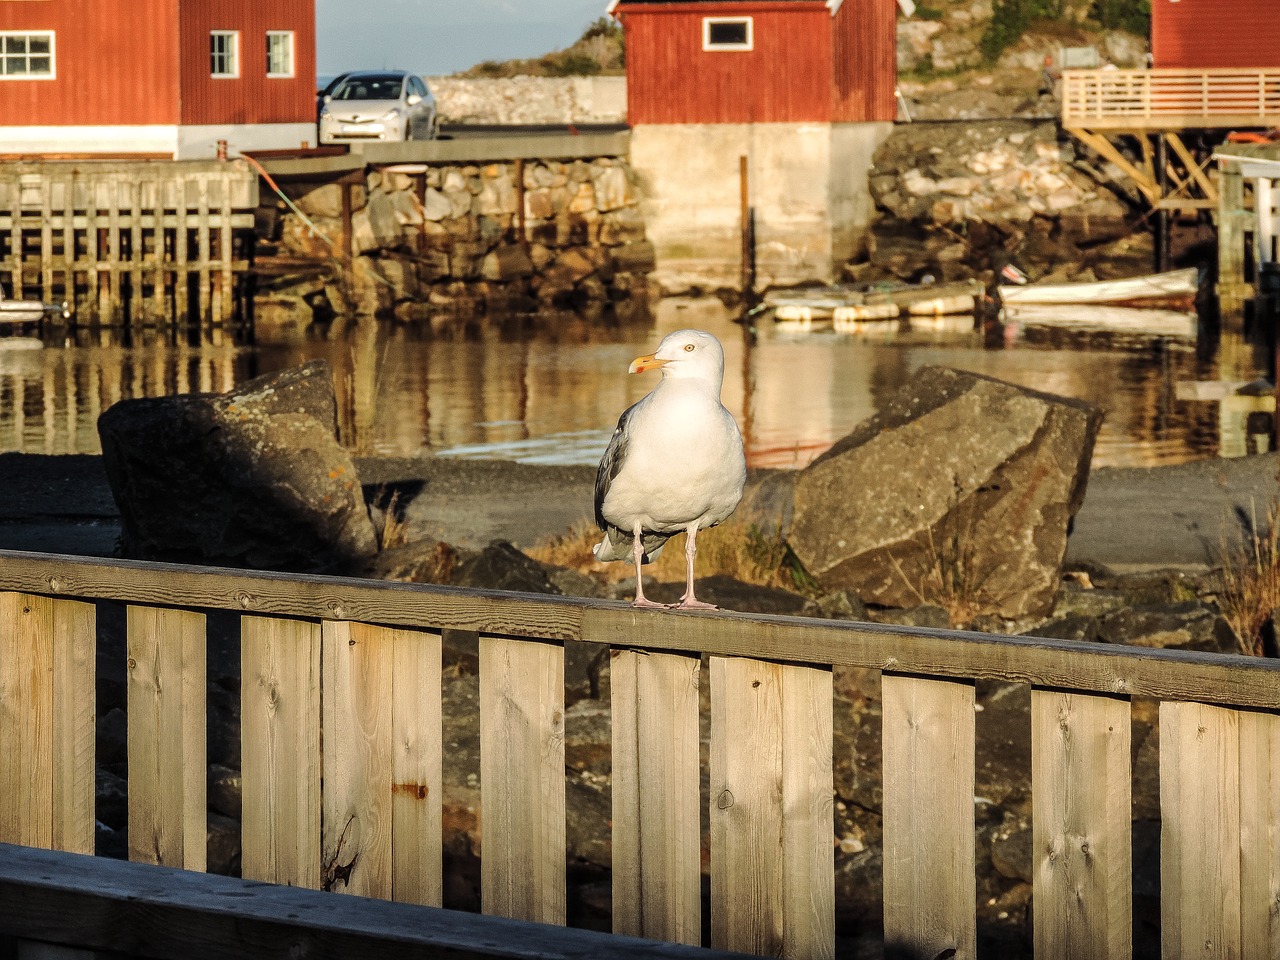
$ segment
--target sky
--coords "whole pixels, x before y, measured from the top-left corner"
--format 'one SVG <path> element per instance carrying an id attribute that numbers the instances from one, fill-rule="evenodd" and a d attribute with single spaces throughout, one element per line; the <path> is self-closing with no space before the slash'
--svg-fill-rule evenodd
<path id="1" fill-rule="evenodd" d="M 483 61 L 534 57 L 569 46 L 595 18 L 603 16 L 609 0 L 317 0 L 317 75 L 323 78 L 350 69 L 401 68 L 428 75 L 453 73 Z"/>

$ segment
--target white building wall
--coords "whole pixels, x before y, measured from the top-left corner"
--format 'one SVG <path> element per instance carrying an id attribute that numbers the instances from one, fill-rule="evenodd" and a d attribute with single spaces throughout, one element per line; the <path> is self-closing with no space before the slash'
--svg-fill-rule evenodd
<path id="1" fill-rule="evenodd" d="M 256 150 L 293 149 L 305 145 L 316 146 L 316 129 L 313 123 L 193 126 L 165 125 L 79 126 L 0 126 L 0 153 L 32 155 L 103 154 L 164 155 L 178 160 L 215 158 L 218 140 L 226 140 L 230 154 Z"/>

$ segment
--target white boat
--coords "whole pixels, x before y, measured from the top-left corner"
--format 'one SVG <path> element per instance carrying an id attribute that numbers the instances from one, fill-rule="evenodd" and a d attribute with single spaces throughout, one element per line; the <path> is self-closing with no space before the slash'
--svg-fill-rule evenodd
<path id="1" fill-rule="evenodd" d="M 1092 332 L 1104 332 L 1183 339 L 1196 339 L 1198 320 L 1196 313 L 1174 310 L 1087 304 L 1005 304 L 1000 317 L 1007 327 L 1028 327 L 1053 328 Z"/>
<path id="2" fill-rule="evenodd" d="M 1110 304 L 1120 306 L 1141 306 L 1190 309 L 1194 304 L 1199 285 L 1199 272 L 1196 267 L 1162 273 L 1114 280 L 1077 283 L 1035 283 L 1024 285 L 1002 285 L 998 289 L 1002 302 L 1007 305 L 1040 304 Z"/>
<path id="3" fill-rule="evenodd" d="M 24 324 L 41 322 L 48 315 L 59 315 L 65 320 L 71 317 L 70 307 L 65 301 L 58 305 L 46 304 L 38 300 L 14 300 L 6 297 L 0 287 L 0 324 Z"/>

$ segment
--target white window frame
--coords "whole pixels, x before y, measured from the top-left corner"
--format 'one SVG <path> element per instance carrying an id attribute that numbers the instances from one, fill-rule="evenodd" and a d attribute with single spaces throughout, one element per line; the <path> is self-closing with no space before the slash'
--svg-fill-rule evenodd
<path id="1" fill-rule="evenodd" d="M 49 45 L 49 56 L 50 68 L 48 72 L 0 73 L 0 80 L 52 80 L 57 78 L 56 61 L 56 32 L 51 30 L 12 30 L 10 31 L 0 31 L 0 61 L 7 62 L 10 56 L 27 58 L 29 66 L 30 53 L 9 55 L 3 51 L 4 40 L 11 37 L 36 38 L 48 39 Z"/>
<path id="2" fill-rule="evenodd" d="M 754 29 L 752 16 L 735 16 L 731 17 L 703 17 L 703 51 L 750 51 L 754 49 Z M 744 24 L 746 28 L 746 43 L 711 43 L 711 25 L 722 23 Z"/>
<path id="3" fill-rule="evenodd" d="M 211 30 L 210 35 L 210 77 L 215 78 L 238 78 L 240 74 L 240 54 L 239 31 L 229 30 Z M 214 38 L 230 39 L 229 49 L 219 54 L 214 53 Z M 230 60 L 230 70 L 216 70 L 214 66 L 214 59 L 216 55 Z"/>
<path id="4" fill-rule="evenodd" d="M 266 37 L 267 56 L 266 63 L 267 70 L 266 77 L 271 78 L 291 78 L 295 76 L 295 31 L 277 30 L 267 30 Z M 286 69 L 282 71 L 272 71 L 272 59 L 273 41 L 283 41 L 286 61 Z"/>

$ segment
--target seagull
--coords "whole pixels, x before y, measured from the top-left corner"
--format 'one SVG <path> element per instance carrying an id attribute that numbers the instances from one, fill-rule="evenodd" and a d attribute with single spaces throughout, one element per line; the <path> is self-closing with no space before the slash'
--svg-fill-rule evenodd
<path id="1" fill-rule="evenodd" d="M 720 401 L 724 364 L 723 348 L 714 335 L 686 328 L 667 335 L 653 354 L 636 358 L 629 367 L 629 374 L 661 368 L 659 385 L 623 413 L 600 464 L 595 485 L 595 517 L 604 537 L 592 550 L 600 562 L 632 558 L 636 572 L 635 607 L 665 607 L 644 597 L 640 566 L 655 559 L 669 538 L 686 530 L 687 587 L 678 608 L 716 609 L 714 605 L 697 600 L 693 589 L 697 531 L 718 524 L 731 515 L 741 499 L 746 475 L 743 441 L 737 423 Z"/>

